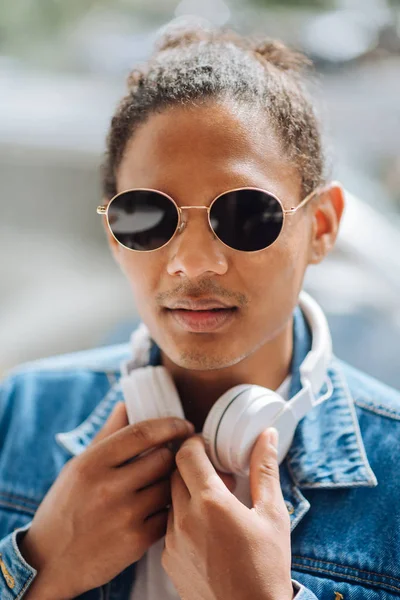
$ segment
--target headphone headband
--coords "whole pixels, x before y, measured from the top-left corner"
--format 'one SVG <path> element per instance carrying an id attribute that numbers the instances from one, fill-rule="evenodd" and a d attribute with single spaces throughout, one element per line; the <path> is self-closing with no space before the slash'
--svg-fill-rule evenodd
<path id="1" fill-rule="evenodd" d="M 310 383 L 313 395 L 316 396 L 320 391 L 326 378 L 326 374 L 332 355 L 332 341 L 328 323 L 326 318 L 319 304 L 306 292 L 302 291 L 299 296 L 299 305 L 303 312 L 311 328 L 312 334 L 312 347 L 299 368 L 302 386 L 307 388 L 307 382 Z"/>

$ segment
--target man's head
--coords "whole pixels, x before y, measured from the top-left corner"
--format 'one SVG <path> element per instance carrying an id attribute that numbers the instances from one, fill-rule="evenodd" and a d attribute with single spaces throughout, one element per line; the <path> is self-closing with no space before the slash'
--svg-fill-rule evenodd
<path id="1" fill-rule="evenodd" d="M 139 314 L 148 327 L 153 338 L 170 360 L 181 367 L 196 370 L 218 369 L 236 364 L 281 333 L 291 318 L 302 284 L 307 265 L 320 262 L 333 246 L 343 208 L 343 194 L 338 186 L 321 187 L 325 183 L 319 129 L 312 106 L 307 98 L 301 75 L 304 59 L 278 42 L 269 42 L 257 45 L 232 33 L 199 30 L 166 35 L 158 46 L 158 51 L 142 69 L 133 71 L 129 79 L 129 93 L 122 101 L 111 123 L 103 184 L 106 203 L 116 194 L 134 188 L 151 188 L 168 194 L 180 206 L 209 206 L 215 197 L 228 190 L 241 187 L 255 187 L 271 192 L 280 199 L 285 210 L 295 206 L 318 185 L 324 190 L 296 213 L 287 217 L 280 236 L 271 247 L 252 254 L 230 249 L 214 236 L 209 226 L 206 211 L 187 210 L 185 228 L 163 247 L 151 252 L 134 252 L 120 245 L 107 229 L 109 243 L 115 258 L 131 284 Z M 179 300 L 213 299 L 235 308 L 224 325 L 214 331 L 200 333 L 187 330 L 168 308 Z"/>

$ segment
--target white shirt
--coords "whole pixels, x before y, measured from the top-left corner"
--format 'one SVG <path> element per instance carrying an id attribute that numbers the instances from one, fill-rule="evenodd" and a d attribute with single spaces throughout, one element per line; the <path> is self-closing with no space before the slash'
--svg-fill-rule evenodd
<path id="1" fill-rule="evenodd" d="M 136 575 L 134 584 L 131 593 L 130 600 L 180 600 L 177 590 L 161 565 L 161 557 L 164 547 L 165 535 L 153 544 L 138 562 L 136 566 Z M 236 481 L 236 487 L 233 494 L 248 508 L 252 508 L 252 504 L 249 481 L 249 477 L 240 477 L 235 475 Z M 290 374 L 276 391 L 285 399 L 288 400 L 291 378 Z"/>

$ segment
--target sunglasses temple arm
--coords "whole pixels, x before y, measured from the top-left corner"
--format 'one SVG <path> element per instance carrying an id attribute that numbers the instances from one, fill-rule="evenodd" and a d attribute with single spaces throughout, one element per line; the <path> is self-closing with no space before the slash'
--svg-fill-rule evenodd
<path id="1" fill-rule="evenodd" d="M 107 208 L 107 206 L 101 205 L 103 206 L 98 206 L 96 212 L 101 215 L 102 214 L 106 214 Z"/>
<path id="2" fill-rule="evenodd" d="M 308 202 L 315 194 L 319 192 L 320 194 L 328 186 L 322 187 L 319 186 L 316 188 L 301 201 L 300 204 L 295 207 L 293 207 L 290 209 L 284 211 L 285 214 L 293 214 L 296 212 Z"/>

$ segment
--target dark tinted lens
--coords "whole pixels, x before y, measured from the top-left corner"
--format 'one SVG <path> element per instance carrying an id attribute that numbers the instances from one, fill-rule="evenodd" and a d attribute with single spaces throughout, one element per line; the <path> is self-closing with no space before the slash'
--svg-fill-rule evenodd
<path id="1" fill-rule="evenodd" d="M 108 213 L 108 218 L 111 230 L 118 241 L 125 246 L 131 249 L 145 251 L 153 250 L 159 248 L 171 239 L 176 229 L 178 222 L 178 212 L 175 206 L 168 198 L 157 192 L 141 190 L 123 192 L 113 200 L 109 206 Z"/>
<path id="2" fill-rule="evenodd" d="M 235 249 L 245 251 L 257 251 L 265 248 L 272 244 L 278 237 L 283 225 L 283 213 L 280 203 L 272 196 L 265 192 L 254 190 L 238 190 L 221 195 L 214 203 L 210 212 L 210 218 L 211 224 L 217 236 L 227 245 Z"/>

